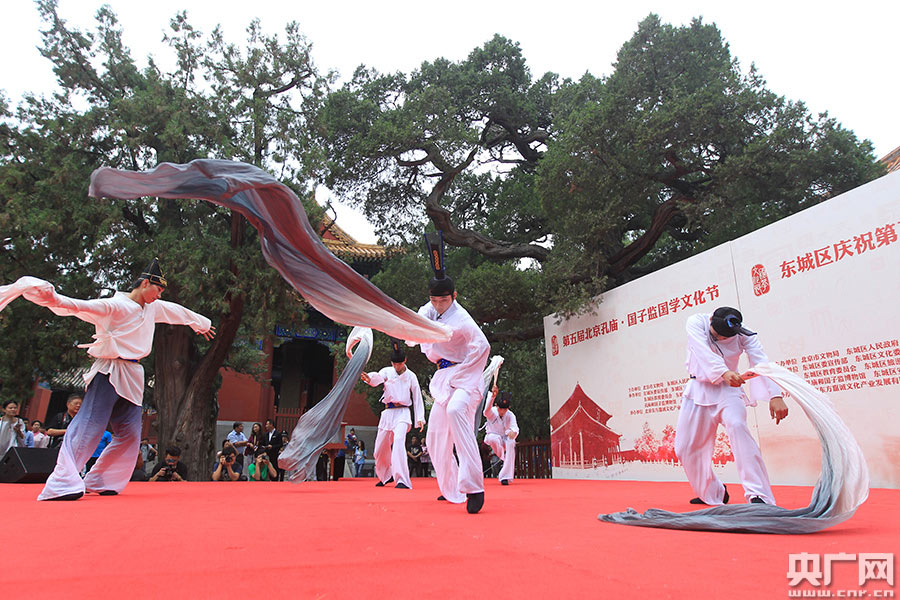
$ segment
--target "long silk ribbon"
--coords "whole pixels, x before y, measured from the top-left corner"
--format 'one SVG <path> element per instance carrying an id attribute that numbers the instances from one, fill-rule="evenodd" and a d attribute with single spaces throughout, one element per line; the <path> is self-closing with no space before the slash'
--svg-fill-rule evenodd
<path id="1" fill-rule="evenodd" d="M 676 529 L 737 532 L 795 534 L 816 532 L 849 519 L 868 496 L 869 476 L 863 453 L 849 429 L 839 416 L 829 398 L 809 384 L 801 377 L 774 363 L 765 363 L 752 368 L 747 372 L 770 378 L 801 407 L 816 431 L 822 445 L 822 468 L 808 507 L 792 510 L 765 504 L 747 504 L 723 505 L 685 513 L 677 513 L 652 508 L 642 514 L 630 508 L 623 512 L 599 515 L 599 520 L 628 525 Z"/>
<path id="2" fill-rule="evenodd" d="M 221 160 L 196 160 L 186 164 L 162 163 L 152 170 L 141 172 L 101 168 L 92 173 L 89 194 L 94 197 L 129 199 L 150 196 L 173 199 L 202 199 L 228 208 L 244 216 L 259 231 L 263 255 L 268 263 L 317 310 L 338 323 L 376 329 L 396 338 L 417 342 L 447 341 L 450 335 L 447 330 L 399 304 L 327 250 L 310 224 L 300 201 L 289 188 L 261 169 L 244 163 Z"/>

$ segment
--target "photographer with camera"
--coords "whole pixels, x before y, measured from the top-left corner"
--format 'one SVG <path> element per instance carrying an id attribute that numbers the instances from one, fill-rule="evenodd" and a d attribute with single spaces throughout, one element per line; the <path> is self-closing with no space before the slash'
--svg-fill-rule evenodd
<path id="1" fill-rule="evenodd" d="M 212 475 L 212 481 L 236 481 L 240 479 L 240 469 L 236 464 L 236 449 L 228 442 L 218 456 L 216 468 Z"/>
<path id="2" fill-rule="evenodd" d="M 268 454 L 263 450 L 258 451 L 254 462 L 249 465 L 248 470 L 248 481 L 277 481 L 277 471 L 271 464 Z"/>
<path id="3" fill-rule="evenodd" d="M 149 481 L 186 481 L 188 477 L 186 466 L 180 462 L 181 449 L 177 446 L 172 445 L 166 448 L 165 455 L 165 460 L 158 462 L 151 473 Z"/>

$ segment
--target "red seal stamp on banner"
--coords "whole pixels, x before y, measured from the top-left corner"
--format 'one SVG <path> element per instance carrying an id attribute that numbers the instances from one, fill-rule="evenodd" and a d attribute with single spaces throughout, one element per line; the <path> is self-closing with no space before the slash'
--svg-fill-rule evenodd
<path id="1" fill-rule="evenodd" d="M 552 355 L 554 356 L 558 355 L 559 351 L 559 347 L 558 340 L 556 335 L 553 335 L 551 339 L 551 347 Z"/>
<path id="2" fill-rule="evenodd" d="M 770 292 L 770 284 L 768 276 L 764 266 L 761 264 L 757 264 L 752 267 L 751 274 L 754 296 L 760 296 Z"/>

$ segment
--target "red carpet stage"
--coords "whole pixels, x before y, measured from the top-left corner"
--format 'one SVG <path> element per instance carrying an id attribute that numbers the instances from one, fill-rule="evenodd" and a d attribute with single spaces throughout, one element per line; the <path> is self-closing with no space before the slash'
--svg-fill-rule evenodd
<path id="1" fill-rule="evenodd" d="M 131 483 L 119 497 L 88 496 L 77 502 L 35 502 L 40 485 L 0 484 L 5 521 L 3 540 L 3 598 L 324 598 L 488 598 L 754 598 L 788 598 L 789 553 L 897 553 L 900 548 L 900 490 L 875 489 L 852 520 L 819 534 L 796 536 L 686 532 L 621 526 L 599 522 L 596 514 L 633 507 L 690 510 L 688 484 L 610 481 L 518 480 L 506 488 L 489 479 L 483 513 L 468 516 L 463 506 L 435 501 L 439 493 L 434 479 L 413 479 L 414 490 L 374 487 L 374 479 L 349 479 L 338 482 L 280 483 Z M 775 487 L 781 506 L 805 506 L 812 490 L 807 487 Z M 836 563 L 833 584 L 859 592 L 855 562 Z M 741 494 L 737 484 L 730 486 L 733 497 Z"/>

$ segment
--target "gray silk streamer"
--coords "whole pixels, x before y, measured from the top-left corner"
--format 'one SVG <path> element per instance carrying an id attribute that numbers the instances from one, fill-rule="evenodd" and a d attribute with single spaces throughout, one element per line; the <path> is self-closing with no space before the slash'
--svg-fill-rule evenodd
<path id="1" fill-rule="evenodd" d="M 357 347 L 335 385 L 326 397 L 301 416 L 294 429 L 289 442 L 278 458 L 278 466 L 286 471 L 286 478 L 295 483 L 299 483 L 314 478 L 316 464 L 321 452 L 328 443 L 334 440 L 340 431 L 340 427 L 351 393 L 366 365 L 371 354 L 372 342 L 372 334 L 370 329 L 356 328 L 350 334 L 347 344 L 348 354 L 355 343 L 359 342 Z M 343 438 L 336 442 L 343 443 Z"/>
<path id="2" fill-rule="evenodd" d="M 394 337 L 415 342 L 449 341 L 449 332 L 396 302 L 328 251 L 309 223 L 300 201 L 289 188 L 261 169 L 244 163 L 221 160 L 196 160 L 184 165 L 163 163 L 150 171 L 139 172 L 102 168 L 91 174 L 90 196 L 127 199 L 150 196 L 173 199 L 202 199 L 230 209 L 242 215 L 259 231 L 262 251 L 267 262 L 316 309 L 338 323 L 376 329 Z"/>

